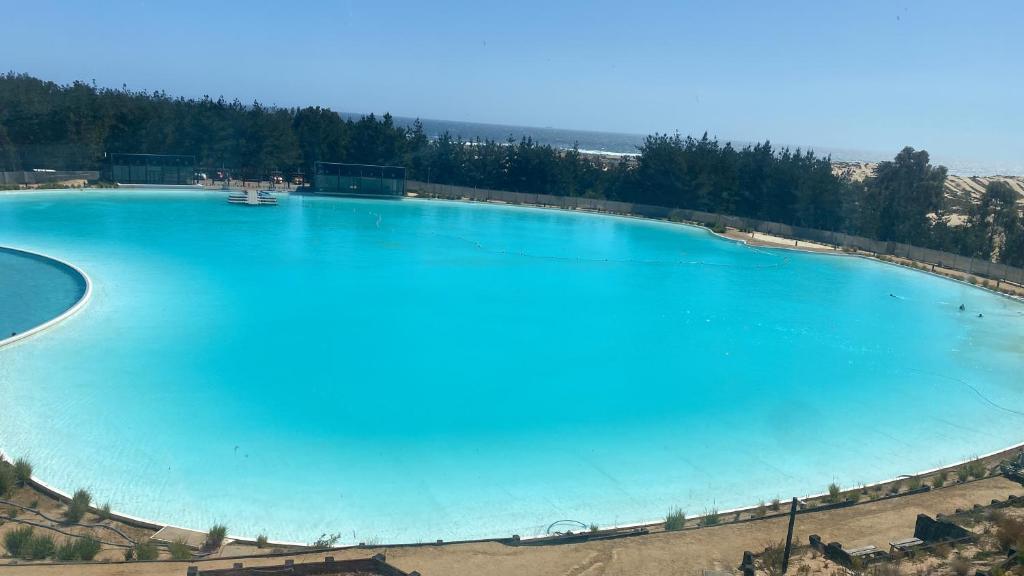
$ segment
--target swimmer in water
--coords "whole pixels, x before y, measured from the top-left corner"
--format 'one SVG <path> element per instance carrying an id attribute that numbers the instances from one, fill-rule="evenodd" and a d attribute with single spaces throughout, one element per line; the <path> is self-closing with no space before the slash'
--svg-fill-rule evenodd
<path id="1" fill-rule="evenodd" d="M 962 304 L 959 306 L 959 310 L 961 311 L 965 311 L 965 307 L 964 304 Z"/>
<path id="2" fill-rule="evenodd" d="M 983 316 L 982 312 L 981 314 L 980 312 L 977 316 L 978 318 L 982 318 Z"/>

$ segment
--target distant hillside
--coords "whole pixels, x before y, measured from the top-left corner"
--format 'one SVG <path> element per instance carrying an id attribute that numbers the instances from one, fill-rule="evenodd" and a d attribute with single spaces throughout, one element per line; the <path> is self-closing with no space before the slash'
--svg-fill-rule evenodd
<path id="1" fill-rule="evenodd" d="M 992 182 L 1004 182 L 1019 195 L 1018 202 L 1024 208 L 1024 176 L 964 176 L 948 175 L 944 183 L 945 208 L 947 212 L 954 213 L 949 222 L 954 225 L 962 223 L 969 206 L 980 202 L 988 184 Z M 833 162 L 833 173 L 839 176 L 845 175 L 856 181 L 862 181 L 873 175 L 878 164 L 873 162 Z"/>

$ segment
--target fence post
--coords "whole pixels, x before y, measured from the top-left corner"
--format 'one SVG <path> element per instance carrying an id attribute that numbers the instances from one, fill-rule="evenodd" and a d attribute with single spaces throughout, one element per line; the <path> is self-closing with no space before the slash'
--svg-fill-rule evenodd
<path id="1" fill-rule="evenodd" d="M 788 567 L 791 551 L 793 533 L 798 503 L 798 499 L 793 496 L 790 509 L 788 528 L 782 565 L 781 572 L 785 576 Z"/>

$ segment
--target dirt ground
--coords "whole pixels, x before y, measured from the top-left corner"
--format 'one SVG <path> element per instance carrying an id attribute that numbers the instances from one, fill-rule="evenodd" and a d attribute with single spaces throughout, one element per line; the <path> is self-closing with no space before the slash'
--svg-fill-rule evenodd
<path id="1" fill-rule="evenodd" d="M 425 576 L 531 575 L 542 576 L 627 576 L 698 575 L 705 569 L 736 569 L 745 550 L 757 551 L 785 537 L 786 518 L 774 518 L 742 523 L 587 543 L 529 547 L 514 547 L 496 543 L 482 543 L 351 549 L 286 556 L 298 562 L 320 560 L 327 554 L 337 559 L 367 557 L 382 551 L 389 562 L 406 571 L 418 571 Z M 1004 500 L 1010 495 L 1024 496 L 1024 486 L 1000 477 L 992 477 L 980 481 L 950 486 L 928 492 L 891 499 L 863 503 L 852 507 L 798 515 L 794 543 L 806 546 L 809 534 L 819 534 L 824 541 L 840 541 L 846 548 L 871 544 L 887 550 L 889 541 L 912 535 L 917 513 L 948 514 L 996 499 Z M 190 562 L 161 561 L 145 563 L 99 563 L 71 565 L 0 565 L 1 575 L 46 576 L 73 574 L 102 576 L 141 575 L 184 575 Z M 249 566 L 284 563 L 282 557 L 270 558 L 214 559 L 195 563 L 202 569 L 229 567 L 238 560 Z"/>

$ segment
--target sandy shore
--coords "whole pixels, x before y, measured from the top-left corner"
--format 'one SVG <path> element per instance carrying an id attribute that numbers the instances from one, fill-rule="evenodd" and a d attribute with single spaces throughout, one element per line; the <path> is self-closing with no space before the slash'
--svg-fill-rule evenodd
<path id="1" fill-rule="evenodd" d="M 514 547 L 492 542 L 428 546 L 349 549 L 285 556 L 298 562 L 322 560 L 326 554 L 339 559 L 368 557 L 379 552 L 384 553 L 388 562 L 406 571 L 417 570 L 425 576 L 517 576 L 525 574 L 540 576 L 628 575 L 635 576 L 660 576 L 666 574 L 699 574 L 706 568 L 735 569 L 745 550 L 757 551 L 785 537 L 786 519 L 781 517 L 751 522 L 604 541 L 539 547 Z M 818 534 L 826 541 L 840 541 L 847 547 L 872 544 L 886 549 L 889 541 L 913 535 L 916 514 L 951 514 L 958 508 L 966 509 L 1011 495 L 1024 496 L 1024 487 L 1000 476 L 903 497 L 866 503 L 851 507 L 798 515 L 795 531 L 795 543 L 806 546 L 809 534 Z M 47 565 L 0 566 L 0 574 L 18 574 L 28 576 L 54 576 L 67 574 L 125 576 L 134 574 L 182 576 L 190 562 L 163 561 L 146 563 Z M 220 559 L 197 563 L 202 569 L 229 567 L 240 560 L 247 566 L 281 564 L 283 557 L 270 558 Z"/>
<path id="2" fill-rule="evenodd" d="M 952 269 L 899 257 L 880 255 L 859 251 L 846 252 L 834 246 L 806 241 L 801 241 L 755 232 L 743 232 L 730 228 L 719 236 L 743 242 L 749 245 L 776 248 L 784 248 L 814 252 L 853 255 L 870 258 L 943 276 L 1015 297 L 1024 297 L 1024 286 L 1003 282 L 999 282 L 983 277 Z"/>

